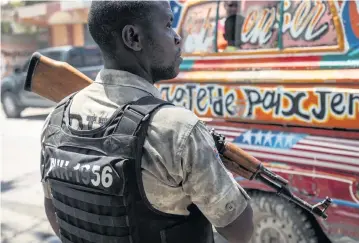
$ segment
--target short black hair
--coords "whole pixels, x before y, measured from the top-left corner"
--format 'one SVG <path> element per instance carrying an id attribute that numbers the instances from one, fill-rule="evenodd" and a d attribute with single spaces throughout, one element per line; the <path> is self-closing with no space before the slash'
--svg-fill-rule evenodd
<path id="1" fill-rule="evenodd" d="M 113 36 L 112 34 L 115 29 L 119 34 L 125 25 L 141 21 L 145 21 L 149 22 L 151 14 L 151 6 L 153 6 L 153 1 L 131 1 L 127 0 L 113 1 L 99 1 L 93 0 L 89 11 L 88 20 L 88 25 L 89 31 L 93 39 L 99 46 L 103 50 L 108 50 L 112 47 L 113 41 Z"/>

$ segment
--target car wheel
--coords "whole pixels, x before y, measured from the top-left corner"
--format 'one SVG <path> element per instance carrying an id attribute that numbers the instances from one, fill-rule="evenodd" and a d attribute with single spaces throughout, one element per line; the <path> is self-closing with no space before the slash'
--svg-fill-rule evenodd
<path id="1" fill-rule="evenodd" d="M 19 118 L 21 114 L 22 109 L 17 105 L 15 95 L 10 92 L 4 92 L 1 98 L 2 102 L 2 106 L 6 116 L 9 118 Z"/>
<path id="2" fill-rule="evenodd" d="M 253 214 L 254 230 L 251 242 L 252 243 L 318 243 L 319 241 L 311 222 L 304 211 L 291 203 L 276 195 L 268 193 L 256 192 L 251 192 Z"/>

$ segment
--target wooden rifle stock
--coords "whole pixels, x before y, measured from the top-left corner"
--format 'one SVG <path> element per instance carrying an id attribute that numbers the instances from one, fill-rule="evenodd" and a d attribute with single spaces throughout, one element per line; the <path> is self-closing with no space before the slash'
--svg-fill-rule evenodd
<path id="1" fill-rule="evenodd" d="M 44 56 L 37 52 L 35 52 L 31 57 L 24 88 L 27 91 L 33 92 L 43 97 L 55 102 L 59 102 L 60 101 L 67 96 L 84 88 L 93 82 L 91 79 L 84 74 L 67 63 L 66 62 L 56 61 L 50 58 Z"/>
<path id="2" fill-rule="evenodd" d="M 232 172 L 249 180 L 252 180 L 261 167 L 261 162 L 254 157 L 249 154 L 232 143 L 226 142 L 224 146 L 225 148 L 220 156 L 222 161 L 226 168 Z"/>
<path id="3" fill-rule="evenodd" d="M 234 144 L 228 142 L 226 143 L 225 144 L 225 149 L 223 155 L 229 159 L 233 161 L 240 161 L 240 165 L 252 174 L 254 174 L 259 170 L 261 163 L 260 161 Z M 249 179 L 251 178 L 246 178 Z"/>

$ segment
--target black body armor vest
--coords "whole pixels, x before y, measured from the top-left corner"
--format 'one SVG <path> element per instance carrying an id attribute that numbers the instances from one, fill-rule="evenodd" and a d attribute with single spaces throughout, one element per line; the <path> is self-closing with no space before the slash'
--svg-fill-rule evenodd
<path id="1" fill-rule="evenodd" d="M 44 160 L 45 164 L 42 175 L 50 184 L 52 199 L 60 229 L 60 235 L 62 243 L 214 243 L 212 226 L 194 204 L 189 207 L 190 215 L 186 216 L 167 214 L 154 209 L 147 200 L 142 183 L 141 164 L 142 151 L 151 112 L 163 105 L 170 104 L 151 96 L 147 96 L 118 109 L 106 123 L 100 127 L 93 130 L 78 131 L 71 128 L 69 124 L 69 108 L 73 94 L 57 105 L 44 134 Z"/>

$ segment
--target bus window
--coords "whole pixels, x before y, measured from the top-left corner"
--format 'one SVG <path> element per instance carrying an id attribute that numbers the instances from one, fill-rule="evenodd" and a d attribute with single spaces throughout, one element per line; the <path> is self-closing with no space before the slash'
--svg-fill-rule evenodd
<path id="1" fill-rule="evenodd" d="M 242 1 L 221 1 L 219 8 L 218 35 L 218 39 L 217 43 L 219 51 L 229 51 L 229 52 L 245 50 L 247 51 L 252 50 L 269 49 L 278 48 L 278 24 L 276 20 L 276 13 L 277 9 L 280 5 L 280 1 L 252 1 L 244 0 Z"/>
<path id="2" fill-rule="evenodd" d="M 215 27 L 216 15 L 218 3 L 216 1 L 206 2 L 198 4 L 193 5 L 189 7 L 184 18 L 182 26 L 180 29 L 180 35 L 182 38 L 182 51 L 184 54 L 193 53 L 213 53 L 216 51 L 215 44 Z"/>
<path id="3" fill-rule="evenodd" d="M 302 49 L 310 47 L 310 48 L 328 46 L 336 46 L 339 44 L 337 31 L 334 20 L 329 1 L 291 1 L 285 0 L 283 8 L 284 13 L 283 16 L 283 25 L 282 29 L 283 37 L 282 36 L 283 44 L 283 49 L 294 48 Z"/>
<path id="4" fill-rule="evenodd" d="M 219 8 L 219 14 L 217 42 L 218 51 L 236 52 L 261 51 L 297 51 L 306 51 L 306 48 L 331 47 L 339 46 L 339 41 L 334 19 L 331 10 L 330 1 L 291 1 L 287 0 L 267 1 L 257 1 L 243 0 L 241 1 L 221 1 Z M 281 33 L 278 32 L 281 28 Z"/>

